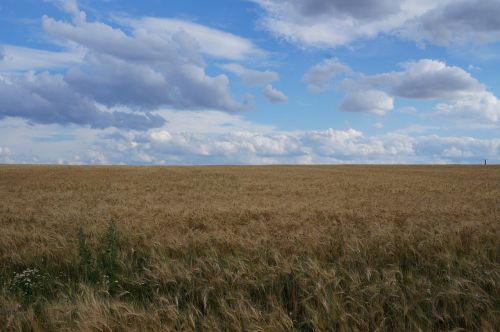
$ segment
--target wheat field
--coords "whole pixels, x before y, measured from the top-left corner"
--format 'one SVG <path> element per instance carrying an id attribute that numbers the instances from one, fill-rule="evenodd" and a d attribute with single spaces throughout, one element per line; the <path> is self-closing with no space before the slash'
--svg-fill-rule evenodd
<path id="1" fill-rule="evenodd" d="M 7 331 L 496 331 L 500 322 L 500 166 L 341 166 L 105 167 L 32 166 L 0 166 L 0 330 Z"/>

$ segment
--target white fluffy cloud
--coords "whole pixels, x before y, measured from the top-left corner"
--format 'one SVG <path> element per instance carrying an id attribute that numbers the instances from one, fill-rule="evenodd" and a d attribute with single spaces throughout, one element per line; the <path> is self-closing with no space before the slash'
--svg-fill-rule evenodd
<path id="1" fill-rule="evenodd" d="M 388 93 L 394 96 L 409 99 L 422 99 L 444 101 L 437 104 L 436 109 L 439 114 L 455 117 L 463 117 L 474 118 L 480 121 L 496 122 L 500 121 L 500 102 L 496 96 L 488 91 L 486 87 L 461 68 L 447 65 L 443 62 L 434 60 L 425 59 L 415 62 L 411 62 L 404 65 L 404 71 L 388 73 L 367 77 L 364 83 L 387 89 Z"/>
<path id="2" fill-rule="evenodd" d="M 119 141 L 109 140 L 103 151 L 116 151 L 116 145 L 123 149 L 115 158 L 123 160 L 123 154 L 139 163 L 191 164 L 272 164 L 295 163 L 480 163 L 484 158 L 500 162 L 500 139 L 480 139 L 469 137 L 442 137 L 434 135 L 413 137 L 399 134 L 388 134 L 376 136 L 368 136 L 354 129 L 342 130 L 327 129 L 322 131 L 274 132 L 236 131 L 217 134 L 176 132 L 163 130 L 154 130 L 147 134 L 133 134 Z M 113 153 L 108 153 L 109 162 L 113 162 Z"/>
<path id="3" fill-rule="evenodd" d="M 403 70 L 367 76 L 360 74 L 355 77 L 343 81 L 341 85 L 347 92 L 346 96 L 339 104 L 339 110 L 354 112 L 368 112 L 382 114 L 394 108 L 394 98 L 402 98 L 410 100 L 429 100 L 437 102 L 435 109 L 437 114 L 455 118 L 470 118 L 482 122 L 500 122 L 500 101 L 494 94 L 487 90 L 486 86 L 473 77 L 470 73 L 456 66 L 450 66 L 441 61 L 426 59 L 403 63 Z"/>
<path id="4" fill-rule="evenodd" d="M 440 137 L 435 135 L 419 137 L 415 141 L 415 152 L 418 154 L 425 154 L 429 156 L 429 158 L 457 161 L 473 161 L 477 163 L 480 163 L 482 159 L 491 159 L 498 160 L 500 153 L 500 139 L 480 139 L 469 137 Z"/>
<path id="5" fill-rule="evenodd" d="M 280 91 L 276 89 L 270 84 L 269 84 L 265 87 L 264 92 L 265 97 L 271 102 L 274 103 L 284 103 L 288 102 L 288 98 L 285 94 Z"/>
<path id="6" fill-rule="evenodd" d="M 396 35 L 418 41 L 427 41 L 442 45 L 457 42 L 494 42 L 500 40 L 500 25 L 498 19 L 500 15 L 500 2 L 496 0 L 463 0 L 459 1 L 447 0 L 384 0 L 380 1 L 364 0 L 347 1 L 343 0 L 253 0 L 264 10 L 262 25 L 276 36 L 306 47 L 335 47 L 348 44 L 358 39 L 372 38 L 382 34 Z"/>
<path id="7" fill-rule="evenodd" d="M 235 131 L 217 134 L 176 132 L 163 130 L 154 130 L 147 134 L 136 134 L 126 137 L 122 137 L 119 143 L 123 146 L 129 146 L 128 153 L 135 156 L 140 155 L 148 155 L 152 162 L 169 163 L 201 164 L 252 163 L 262 164 L 275 163 L 322 163 L 355 162 L 374 162 L 380 160 L 397 160 L 401 161 L 414 155 L 411 139 L 407 137 L 403 139 L 389 136 L 383 137 L 367 137 L 361 132 L 353 129 L 343 130 L 330 129 L 322 131 L 284 132 L 276 131 L 266 132 L 244 131 Z M 110 141 L 111 146 L 118 142 Z"/>
<path id="8" fill-rule="evenodd" d="M 448 103 L 438 103 L 435 108 L 435 109 L 439 115 L 467 118 L 471 118 L 472 117 L 486 120 L 495 123 L 500 123 L 500 100 L 493 94 L 487 91 L 482 91 L 482 92 L 455 100 Z"/>

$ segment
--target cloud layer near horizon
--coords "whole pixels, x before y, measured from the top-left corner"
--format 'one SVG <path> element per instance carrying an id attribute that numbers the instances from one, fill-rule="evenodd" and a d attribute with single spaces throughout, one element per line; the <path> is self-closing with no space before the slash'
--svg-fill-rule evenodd
<path id="1" fill-rule="evenodd" d="M 442 136 L 432 133 L 432 128 L 409 128 L 378 135 L 369 135 L 354 129 L 337 130 L 333 129 L 304 131 L 282 131 L 266 126 L 258 126 L 238 116 L 218 111 L 206 111 L 182 112 L 165 110 L 160 113 L 172 120 L 162 128 L 145 131 L 107 129 L 71 128 L 68 135 L 52 135 L 60 125 L 38 125 L 31 140 L 21 135 L 21 129 L 29 125 L 20 120 L 9 120 L 2 126 L 2 131 L 11 137 L 11 147 L 3 146 L 0 152 L 0 162 L 19 162 L 86 164 L 175 164 L 179 165 L 202 164 L 273 164 L 296 163 L 301 164 L 330 163 L 480 163 L 484 158 L 494 161 L 500 161 L 500 139 L 481 139 L 465 136 Z M 41 154 L 27 156 L 17 149 L 27 142 Z"/>

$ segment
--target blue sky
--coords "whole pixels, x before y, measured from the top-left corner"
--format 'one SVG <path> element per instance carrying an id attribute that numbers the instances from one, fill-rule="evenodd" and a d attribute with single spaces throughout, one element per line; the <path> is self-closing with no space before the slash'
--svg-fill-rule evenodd
<path id="1" fill-rule="evenodd" d="M 208 2 L 193 1 L 41 0 L 4 0 L 0 5 L 0 163 L 124 164 L 261 164 L 284 163 L 479 163 L 485 158 L 494 163 L 500 161 L 500 1 L 496 0 L 354 0 L 216 0 Z"/>

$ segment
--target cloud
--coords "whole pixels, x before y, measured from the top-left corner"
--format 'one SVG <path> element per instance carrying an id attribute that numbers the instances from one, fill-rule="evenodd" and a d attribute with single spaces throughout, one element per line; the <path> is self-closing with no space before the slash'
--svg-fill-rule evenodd
<path id="1" fill-rule="evenodd" d="M 72 20 L 68 22 L 45 16 L 41 20 L 44 31 L 50 39 L 67 50 L 58 52 L 38 50 L 12 46 L 5 46 L 5 59 L 0 62 L 0 69 L 3 73 L 0 80 L 0 106 L 0 117 L 22 117 L 36 123 L 54 123 L 65 124 L 72 123 L 99 128 L 110 126 L 140 130 L 161 126 L 164 122 L 163 117 L 150 113 L 164 106 L 182 110 L 198 110 L 207 109 L 233 112 L 245 109 L 247 101 L 239 102 L 232 97 L 227 75 L 210 76 L 206 71 L 206 66 L 202 53 L 208 50 L 200 48 L 199 39 L 204 36 L 209 42 L 227 38 L 227 44 L 212 45 L 216 48 L 237 48 L 229 58 L 250 56 L 259 53 L 253 44 L 242 38 L 200 25 L 175 21 L 165 21 L 166 25 L 177 26 L 169 33 L 134 25 L 119 28 L 97 21 L 88 21 L 84 12 L 80 10 L 76 1 L 55 1 L 60 8 L 71 15 Z M 147 18 L 144 25 L 163 22 Z M 24 73 L 35 69 L 51 70 L 39 73 Z M 185 32 L 192 28 L 194 35 Z M 252 77 L 250 81 L 258 79 L 263 77 Z M 264 72 L 268 76 L 276 73 Z"/>
<path id="2" fill-rule="evenodd" d="M 274 88 L 273 87 L 273 86 L 269 84 L 265 87 L 264 92 L 264 94 L 269 101 L 273 103 L 284 103 L 288 102 L 288 97 L 280 91 Z"/>
<path id="3" fill-rule="evenodd" d="M 49 17 L 45 16 L 42 19 L 42 25 L 46 33 L 51 37 L 64 43 L 75 43 L 95 53 L 103 54 L 125 60 L 135 62 L 141 61 L 146 62 L 160 61 L 165 62 L 171 61 L 177 64 L 188 62 L 200 64 L 200 58 L 198 54 L 198 46 L 193 38 L 188 34 L 182 31 L 172 35 L 164 36 L 141 29 L 134 30 L 129 34 L 122 30 L 97 21 L 91 22 L 86 21 L 75 23 L 71 23 L 64 21 L 59 21 Z"/>
<path id="4" fill-rule="evenodd" d="M 374 113 L 379 115 L 383 115 L 394 108 L 394 99 L 382 91 L 374 90 L 369 90 L 365 91 L 357 91 L 348 93 L 345 98 L 341 101 L 339 105 L 339 109 L 346 112 L 367 112 Z"/>
<path id="5" fill-rule="evenodd" d="M 242 105 L 234 100 L 230 95 L 228 78 L 224 75 L 220 75 L 213 77 L 206 75 L 203 68 L 191 63 L 182 63 L 175 66 L 174 63 L 165 63 L 163 68 L 153 66 L 149 64 L 129 61 L 114 57 L 98 54 L 87 57 L 87 64 L 91 66 L 87 70 L 73 69 L 67 72 L 65 80 L 79 92 L 92 96 L 97 101 L 106 105 L 129 105 L 135 107 L 156 108 L 166 105 L 179 109 L 215 109 L 229 111 L 238 111 L 243 109 Z"/>
<path id="6" fill-rule="evenodd" d="M 410 62 L 404 64 L 404 71 L 381 74 L 370 77 L 366 80 L 372 85 L 386 87 L 392 95 L 404 98 L 413 99 L 439 99 L 458 98 L 483 91 L 485 87 L 464 70 L 455 66 L 448 66 L 445 62 L 428 59 L 422 59 L 422 60 Z"/>
<path id="7" fill-rule="evenodd" d="M 302 77 L 302 82 L 306 84 L 309 91 L 315 93 L 323 91 L 327 89 L 333 78 L 337 75 L 344 73 L 348 73 L 351 71 L 349 67 L 341 63 L 335 58 L 329 58 L 331 59 L 326 59 L 310 68 Z"/>
<path id="8" fill-rule="evenodd" d="M 417 154 L 424 154 L 434 158 L 441 158 L 457 162 L 464 161 L 469 161 L 475 163 L 480 163 L 484 159 L 498 159 L 500 155 L 500 139 L 480 139 L 469 137 L 440 137 L 436 135 L 431 135 L 429 136 L 422 136 L 415 140 L 415 150 Z"/>
<path id="9" fill-rule="evenodd" d="M 10 163 L 11 161 L 11 151 L 8 147 L 4 146 L 0 146 L 0 162 L 5 163 Z"/>
<path id="10" fill-rule="evenodd" d="M 155 153 L 159 153 L 163 155 L 178 155 L 176 156 L 189 155 L 192 157 L 203 158 L 224 159 L 239 158 L 243 159 L 247 156 L 251 158 L 269 158 L 281 156 L 289 154 L 294 148 L 294 142 L 285 136 L 275 135 L 271 137 L 255 133 L 243 132 L 237 132 L 230 134 L 209 139 L 205 136 L 194 135 L 189 133 L 170 133 L 166 131 L 159 131 L 157 132 L 152 132 L 148 138 L 152 149 Z"/>
<path id="11" fill-rule="evenodd" d="M 51 36 L 76 43 L 88 49 L 89 53 L 83 70 L 76 69 L 68 72 L 67 81 L 78 89 L 94 96 L 98 102 L 111 105 L 133 103 L 140 106 L 155 107 L 166 105 L 182 109 L 194 109 L 205 108 L 232 111 L 242 110 L 243 106 L 231 97 L 229 89 L 229 80 L 224 74 L 213 77 L 207 75 L 196 41 L 186 32 L 180 31 L 168 36 L 142 29 L 133 30 L 130 36 L 121 30 L 99 22 L 82 22 L 71 24 L 44 17 L 43 26 Z"/>
<path id="12" fill-rule="evenodd" d="M 220 67 L 239 76 L 243 79 L 245 85 L 249 87 L 264 86 L 264 94 L 268 101 L 275 103 L 284 103 L 288 102 L 288 98 L 285 94 L 278 90 L 273 87 L 270 83 L 279 79 L 279 74 L 273 71 L 260 71 L 246 68 L 241 65 L 233 63 L 220 65 Z M 253 97 L 250 101 L 250 104 L 253 104 Z"/>
<path id="13" fill-rule="evenodd" d="M 239 64 L 233 63 L 225 64 L 219 66 L 227 71 L 237 75 L 243 79 L 245 85 L 250 87 L 259 86 L 266 86 L 274 81 L 278 80 L 279 76 L 277 72 L 271 71 L 260 71 L 246 68 Z"/>
<path id="14" fill-rule="evenodd" d="M 353 1 L 331 0 L 253 0 L 265 10 L 261 22 L 265 28 L 276 36 L 304 47 L 330 48 L 345 45 L 362 38 L 372 38 L 382 33 L 391 33 L 405 24 L 408 19 L 416 17 L 435 7 L 432 1 L 423 1 L 411 0 L 395 1 L 387 0 L 381 1 L 359 0 Z"/>
<path id="15" fill-rule="evenodd" d="M 73 123 L 83 125 L 88 125 L 94 128 L 103 128 L 112 126 L 122 128 L 142 130 L 163 125 L 164 121 L 162 117 L 148 113 L 136 114 L 120 111 L 112 111 L 99 106 L 91 99 L 73 91 L 60 75 L 52 75 L 46 72 L 38 74 L 30 72 L 21 76 L 10 76 L 0 75 L 0 119 L 7 117 L 20 117 L 28 119 L 35 123 L 53 123 L 66 124 Z"/>
<path id="16" fill-rule="evenodd" d="M 160 18 L 147 17 L 140 19 L 119 19 L 120 22 L 126 23 L 137 30 L 144 30 L 151 34 L 159 36 L 171 36 L 181 31 L 190 34 L 199 46 L 201 52 L 207 55 L 222 59 L 231 60 L 245 60 L 251 58 L 265 56 L 265 52 L 257 47 L 251 40 L 217 29 L 192 22 L 178 19 Z"/>
<path id="17" fill-rule="evenodd" d="M 385 17 L 389 15 L 393 14 L 399 10 L 399 6 L 396 2 L 391 0 L 369 1 L 356 0 L 352 1 L 307 0 L 300 1 L 294 1 L 299 8 L 299 10 L 304 16 L 314 18 L 326 16 L 330 16 L 336 14 L 352 17 L 358 19 L 363 19 L 372 20 Z"/>
<path id="18" fill-rule="evenodd" d="M 445 46 L 451 44 L 463 44 L 468 43 L 483 44 L 495 42 L 500 40 L 500 2 L 497 0 L 462 0 L 460 1 L 446 2 L 426 12 L 417 19 L 410 21 L 402 30 L 402 35 L 418 41 L 428 41 L 434 44 Z"/>
<path id="19" fill-rule="evenodd" d="M 443 62 L 434 60 L 425 59 L 421 61 L 405 63 L 403 72 L 397 72 L 375 75 L 366 79 L 371 84 L 380 88 L 386 88 L 391 95 L 407 99 L 447 101 L 438 103 L 435 108 L 438 114 L 454 117 L 463 117 L 474 118 L 480 121 L 500 122 L 500 102 L 494 94 L 488 91 L 486 87 L 461 68 L 447 65 Z"/>
<path id="20" fill-rule="evenodd" d="M 362 0 L 349 1 L 341 0 L 252 0 L 263 9 L 261 24 L 274 35 L 304 47 L 332 48 L 348 44 L 360 39 L 374 38 L 382 34 L 393 35 L 419 42 L 429 42 L 440 45 L 472 43 L 492 43 L 500 40 L 500 3 L 496 0 L 463 0 L 459 1 L 447 0 L 436 1 L 426 0 L 384 0 L 380 1 Z"/>
<path id="21" fill-rule="evenodd" d="M 403 98 L 409 100 L 429 100 L 438 102 L 435 107 L 436 114 L 456 118 L 466 118 L 475 119 L 480 122 L 500 122 L 500 102 L 496 96 L 487 90 L 486 86 L 474 78 L 471 74 L 459 67 L 448 65 L 441 61 L 426 59 L 421 60 L 404 63 L 402 71 L 384 73 L 367 76 L 360 74 L 355 77 L 344 80 L 340 85 L 348 93 L 339 105 L 340 110 L 354 112 L 372 112 L 381 115 L 392 109 L 395 98 Z M 408 106 L 399 110 L 405 112 L 414 110 Z"/>
<path id="22" fill-rule="evenodd" d="M 9 148 L 0 146 L 0 156 L 7 156 L 11 154 L 10 150 Z"/>
<path id="23" fill-rule="evenodd" d="M 464 97 L 448 103 L 440 103 L 435 106 L 438 115 L 467 118 L 479 118 L 496 123 L 500 122 L 500 100 L 493 94 L 487 91 L 483 91 L 474 95 Z"/>
<path id="24" fill-rule="evenodd" d="M 78 5 L 78 4 L 77 0 L 47 0 L 45 1 L 51 2 L 58 6 L 60 9 L 69 14 L 71 14 L 75 23 L 80 23 L 85 21 L 86 20 L 86 16 L 85 12 L 81 11 Z"/>
<path id="25" fill-rule="evenodd" d="M 77 49 L 56 52 L 16 46 L 10 45 L 5 45 L 0 48 L 0 72 L 25 71 L 41 69 L 49 70 L 50 69 L 65 69 L 71 66 L 81 64 L 83 61 L 84 54 L 83 50 Z"/>

